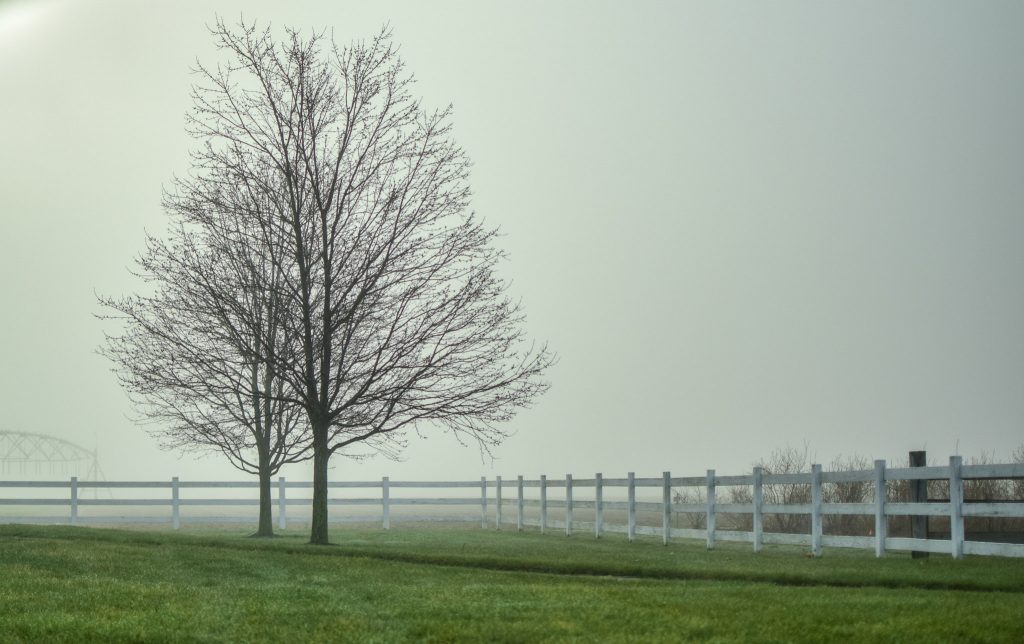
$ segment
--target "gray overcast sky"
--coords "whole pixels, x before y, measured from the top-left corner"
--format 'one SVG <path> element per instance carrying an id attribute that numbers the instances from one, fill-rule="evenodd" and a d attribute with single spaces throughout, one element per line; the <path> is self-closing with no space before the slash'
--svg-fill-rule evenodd
<path id="1" fill-rule="evenodd" d="M 934 460 L 991 450 L 1007 456 L 1024 438 L 1024 2 L 372 2 L 137 2 L 0 0 L 0 428 L 49 433 L 98 449 L 108 478 L 239 477 L 222 459 L 171 455 L 128 420 L 129 404 L 96 349 L 103 337 L 93 293 L 124 294 L 139 286 L 126 271 L 148 231 L 162 231 L 161 186 L 187 167 L 184 125 L 192 61 L 217 59 L 205 27 L 215 14 L 299 27 L 332 28 L 338 42 L 368 37 L 388 22 L 427 106 L 455 105 L 455 135 L 474 161 L 474 209 L 504 231 L 505 273 L 527 310 L 529 331 L 560 352 L 551 391 L 511 424 L 517 434 L 496 450 L 493 464 L 445 434 L 412 440 L 404 462 L 334 460 L 335 479 L 434 478 L 577 473 L 741 472 L 774 448 L 805 443 L 825 464 L 838 454 L 894 459 L 925 447 Z M 308 478 L 312 471 L 298 466 L 287 475 Z"/>

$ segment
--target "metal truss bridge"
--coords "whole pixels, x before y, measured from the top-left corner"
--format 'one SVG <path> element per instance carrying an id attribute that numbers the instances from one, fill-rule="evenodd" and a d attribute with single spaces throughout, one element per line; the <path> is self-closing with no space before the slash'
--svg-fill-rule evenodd
<path id="1" fill-rule="evenodd" d="M 104 480 L 96 452 L 61 438 L 43 434 L 15 431 L 0 430 L 0 478 L 37 478 L 41 477 L 54 478 L 65 478 L 76 476 L 84 480 Z"/>

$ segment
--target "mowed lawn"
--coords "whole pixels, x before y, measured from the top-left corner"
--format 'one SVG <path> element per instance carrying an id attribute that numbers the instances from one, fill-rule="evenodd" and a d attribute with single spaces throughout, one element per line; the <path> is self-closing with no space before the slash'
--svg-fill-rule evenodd
<path id="1" fill-rule="evenodd" d="M 666 546 L 650 537 L 631 544 L 617 534 L 598 541 L 587 535 L 562 536 L 462 528 L 414 527 L 386 531 L 333 527 L 331 547 L 305 546 L 305 534 L 260 541 L 224 531 L 187 534 L 53 526 L 0 526 L 0 641 L 378 641 L 717 641 L 1024 642 L 1024 560 L 972 557 L 957 562 L 941 555 L 918 561 L 897 553 L 879 562 L 869 552 L 828 550 L 821 559 L 809 559 L 797 548 L 769 547 L 757 556 L 739 544 L 724 544 L 710 553 L 699 542 L 683 541 Z"/>

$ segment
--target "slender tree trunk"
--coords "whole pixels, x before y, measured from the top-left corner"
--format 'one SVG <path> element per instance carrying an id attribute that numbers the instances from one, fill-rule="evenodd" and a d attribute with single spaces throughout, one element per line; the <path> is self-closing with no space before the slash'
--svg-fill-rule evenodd
<path id="1" fill-rule="evenodd" d="M 319 422 L 313 425 L 314 472 L 311 529 L 310 544 L 317 545 L 329 545 L 328 530 L 328 505 L 327 468 L 330 455 L 327 448 L 327 427 Z"/>
<path id="2" fill-rule="evenodd" d="M 272 430 L 271 412 L 270 401 L 264 399 L 261 395 L 254 393 L 252 400 L 255 427 L 253 432 L 257 440 L 259 489 L 260 494 L 258 530 L 253 537 L 273 537 L 270 489 L 271 468 L 270 463 L 270 437 Z M 254 392 L 259 392 L 260 364 L 254 361 L 251 367 L 251 383 Z M 264 374 L 263 391 L 270 394 L 270 373 L 269 368 Z"/>
<path id="3" fill-rule="evenodd" d="M 269 458 L 261 453 L 259 467 L 259 487 L 260 491 L 259 518 L 258 531 L 252 536 L 259 537 L 274 537 L 272 515 L 271 480 L 271 475 L 269 463 Z"/>

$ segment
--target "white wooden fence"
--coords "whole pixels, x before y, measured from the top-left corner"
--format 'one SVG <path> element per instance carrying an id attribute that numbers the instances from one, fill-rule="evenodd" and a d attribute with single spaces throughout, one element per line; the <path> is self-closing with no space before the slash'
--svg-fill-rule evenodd
<path id="1" fill-rule="evenodd" d="M 592 478 L 576 479 L 570 474 L 563 479 L 502 479 L 471 481 L 415 481 L 329 482 L 329 489 L 354 488 L 380 489 L 379 497 L 329 499 L 332 506 L 380 506 L 382 527 L 390 529 L 393 506 L 479 506 L 480 527 L 514 525 L 520 531 L 526 526 L 563 530 L 567 536 L 586 529 L 599 539 L 604 532 L 625 533 L 631 542 L 640 534 L 660 536 L 666 545 L 674 537 L 702 539 L 711 550 L 717 541 L 750 542 L 756 553 L 765 544 L 808 545 L 813 556 L 820 556 L 824 547 L 872 548 L 880 558 L 889 550 L 909 550 L 949 554 L 958 559 L 967 554 L 1024 557 L 1024 544 L 972 541 L 965 538 L 964 517 L 1024 518 L 1024 502 L 965 502 L 962 492 L 964 479 L 1024 479 L 1024 464 L 964 465 L 957 455 L 946 466 L 887 468 L 884 460 L 875 461 L 873 470 L 825 472 L 816 464 L 808 474 L 767 474 L 757 467 L 748 475 L 720 476 L 711 469 L 703 476 L 673 478 L 668 471 L 658 478 L 638 478 L 631 471 L 626 478 L 605 478 L 599 473 Z M 130 482 L 80 481 L 73 477 L 68 481 L 0 481 L 0 488 L 68 488 L 69 496 L 61 498 L 0 498 L 0 506 L 70 506 L 66 520 L 73 524 L 92 521 L 79 516 L 80 506 L 170 506 L 172 528 L 180 528 L 180 509 L 184 506 L 257 506 L 259 499 L 182 498 L 181 490 L 221 488 L 258 488 L 258 482 L 210 482 L 164 481 Z M 948 480 L 950 499 L 942 502 L 891 502 L 886 499 L 886 481 Z M 887 536 L 888 519 L 901 516 L 948 517 L 950 539 L 918 539 Z M 871 503 L 825 503 L 822 492 L 823 483 L 871 482 L 875 494 Z M 873 536 L 825 535 L 822 528 L 824 515 L 865 515 L 874 517 Z M 288 482 L 282 476 L 275 484 L 278 528 L 286 529 L 288 506 L 310 505 L 312 499 L 288 497 L 287 489 L 312 489 L 311 482 Z M 92 488 L 170 488 L 170 498 L 81 498 L 80 491 Z M 781 505 L 764 503 L 765 485 L 810 485 L 810 503 Z M 763 517 L 767 514 L 810 515 L 809 534 L 765 532 Z M 477 489 L 479 496 L 415 497 L 392 497 L 392 489 Z M 716 491 L 726 486 L 751 486 L 752 503 L 717 503 Z M 751 531 L 716 530 L 717 514 L 751 514 Z M 681 512 L 704 515 L 705 529 L 672 528 L 672 514 Z M 707 500 L 701 503 L 673 503 L 673 488 L 702 488 Z M 660 525 L 638 525 L 637 514 L 660 515 Z M 637 489 L 660 493 L 660 501 L 637 501 Z M 607 521 L 606 511 L 625 512 L 625 524 Z M 607 500 L 607 492 L 624 490 L 625 500 Z M 576 512 L 581 509 L 594 519 L 590 522 L 577 521 Z M 550 510 L 561 510 L 563 519 L 552 519 Z M 17 521 L 42 522 L 40 518 L 17 517 Z M 560 498 L 548 498 L 551 489 L 561 490 Z M 536 509 L 537 518 L 528 518 L 526 508 Z M 536 487 L 535 499 L 526 497 Z M 0 516 L 0 524 L 13 518 Z"/>

